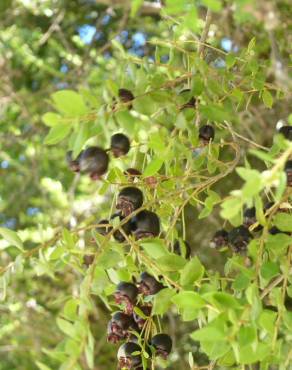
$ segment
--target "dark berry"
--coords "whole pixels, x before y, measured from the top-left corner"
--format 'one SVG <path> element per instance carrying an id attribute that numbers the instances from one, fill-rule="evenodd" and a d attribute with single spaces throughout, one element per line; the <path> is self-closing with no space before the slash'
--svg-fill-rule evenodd
<path id="1" fill-rule="evenodd" d="M 140 212 L 135 216 L 134 216 L 131 222 L 132 224 L 132 231 L 136 239 L 140 239 L 148 237 L 154 237 L 159 235 L 160 229 L 160 222 L 158 216 L 153 212 L 145 210 L 144 210 Z"/>
<path id="2" fill-rule="evenodd" d="M 140 316 L 134 310 L 133 314 L 133 318 L 135 322 L 140 330 L 143 328 L 147 320 L 147 319 L 144 318 Z M 152 314 L 151 313 L 152 307 L 150 306 L 142 306 L 138 308 L 143 312 L 143 314 L 148 317 Z"/>
<path id="3" fill-rule="evenodd" d="M 128 216 L 135 210 L 141 207 L 143 203 L 143 195 L 142 191 L 137 188 L 133 187 L 126 187 L 119 192 L 117 203 L 117 209 L 121 210 L 123 216 L 127 217 Z"/>
<path id="4" fill-rule="evenodd" d="M 215 136 L 215 132 L 214 128 L 210 125 L 205 125 L 201 127 L 200 126 L 199 133 L 199 139 L 203 141 L 203 143 L 208 144 L 211 140 L 213 141 Z"/>
<path id="5" fill-rule="evenodd" d="M 156 352 L 156 355 L 160 356 L 164 358 L 167 358 L 171 351 L 172 347 L 172 340 L 170 336 L 166 334 L 158 334 L 154 336 L 153 336 L 150 343 L 154 348 Z"/>
<path id="6" fill-rule="evenodd" d="M 211 240 L 210 247 L 213 248 L 221 248 L 227 245 L 228 245 L 228 233 L 225 229 L 221 229 L 217 231 L 216 232 Z"/>
<path id="7" fill-rule="evenodd" d="M 269 229 L 269 233 L 272 235 L 275 235 L 281 233 L 281 229 L 280 231 L 276 226 L 274 226 Z"/>
<path id="8" fill-rule="evenodd" d="M 131 234 L 132 228 L 132 226 L 131 221 L 128 221 L 122 225 L 121 228 L 123 232 L 123 233 L 122 233 L 120 229 L 117 229 L 113 234 L 114 239 L 118 242 L 121 243 L 125 241 L 126 239 L 124 235 L 123 234 L 127 235 L 127 236 Z M 116 217 L 118 217 L 121 223 L 123 221 L 125 217 L 120 214 L 115 214 L 110 218 L 112 219 Z"/>
<path id="9" fill-rule="evenodd" d="M 230 231 L 228 235 L 228 239 L 229 243 L 233 250 L 237 253 L 245 252 L 247 248 L 247 246 L 249 242 L 252 238 L 252 236 L 248 229 L 244 226 L 242 225 L 240 226 L 235 228 Z"/>
<path id="10" fill-rule="evenodd" d="M 111 137 L 111 145 L 110 147 L 113 154 L 115 158 L 125 155 L 129 152 L 130 148 L 130 143 L 129 138 L 125 135 L 121 133 L 117 133 Z"/>
<path id="11" fill-rule="evenodd" d="M 129 337 L 129 330 L 132 329 L 136 329 L 136 325 L 133 319 L 133 317 L 126 314 L 122 312 L 119 311 L 115 313 L 114 314 L 108 324 L 107 331 L 107 338 L 109 342 L 116 343 L 121 340 L 125 339 Z"/>
<path id="12" fill-rule="evenodd" d="M 256 209 L 255 207 L 251 207 L 246 209 L 243 214 L 243 225 L 247 227 L 248 228 L 254 224 L 257 223 L 256 214 Z M 259 225 L 257 227 L 252 230 L 256 232 L 262 230 L 263 226 Z"/>
<path id="13" fill-rule="evenodd" d="M 287 178 L 287 185 L 290 187 L 292 187 L 292 160 L 288 160 L 285 165 L 285 171 Z"/>
<path id="14" fill-rule="evenodd" d="M 189 101 L 182 105 L 180 109 L 182 110 L 186 108 L 195 108 L 196 106 L 196 101 L 195 97 L 191 96 Z M 182 97 L 186 95 L 188 96 L 191 92 L 191 90 L 189 89 L 185 89 L 183 90 L 178 94 L 182 96 Z"/>
<path id="15" fill-rule="evenodd" d="M 97 147 L 90 147 L 85 150 L 82 153 L 80 157 L 80 167 L 81 171 L 89 174 L 92 179 L 98 179 L 107 171 L 109 162 L 109 158 L 107 153 L 106 152 L 106 151 L 101 148 Z"/>
<path id="16" fill-rule="evenodd" d="M 188 242 L 184 241 L 182 241 L 176 240 L 173 246 L 173 250 L 175 254 L 179 255 L 187 259 L 189 259 L 191 254 L 191 248 Z"/>
<path id="17" fill-rule="evenodd" d="M 124 303 L 126 305 L 125 312 L 128 314 L 132 314 L 134 305 L 135 305 L 137 298 L 139 292 L 137 287 L 133 284 L 128 282 L 120 282 L 118 285 L 114 294 L 116 303 L 120 304 Z"/>
<path id="18" fill-rule="evenodd" d="M 94 259 L 95 256 L 93 255 L 84 255 L 83 258 L 83 264 L 87 266 L 87 267 L 91 265 L 93 263 Z"/>
<path id="19" fill-rule="evenodd" d="M 96 231 L 100 234 L 104 236 L 105 236 L 113 229 L 111 225 L 109 225 L 109 221 L 105 219 L 104 219 L 100 221 L 99 222 L 97 228 L 96 226 Z"/>
<path id="20" fill-rule="evenodd" d="M 136 177 L 138 177 L 142 175 L 142 173 L 138 170 L 134 168 L 129 168 L 124 171 L 124 174 L 129 177 L 130 180 L 132 180 Z"/>
<path id="21" fill-rule="evenodd" d="M 117 359 L 118 357 L 119 367 L 122 369 L 135 369 L 142 364 L 141 350 L 142 350 L 140 346 L 136 343 L 132 342 L 129 342 L 122 344 L 118 350 Z M 137 352 L 140 354 L 136 354 L 132 354 Z"/>
<path id="22" fill-rule="evenodd" d="M 146 272 L 144 272 L 140 275 L 139 292 L 146 296 L 151 295 L 153 295 L 157 293 L 162 289 L 164 288 L 163 284 L 162 284 L 156 280 L 153 276 Z"/>
<path id="23" fill-rule="evenodd" d="M 273 226 L 269 229 L 269 233 L 272 235 L 276 235 L 280 233 L 286 234 L 287 235 L 291 235 L 289 234 L 291 233 L 282 231 L 275 226 Z"/>
<path id="24" fill-rule="evenodd" d="M 275 204 L 275 203 L 271 201 L 267 203 L 264 205 L 264 213 L 268 213 L 266 212 L 269 211 Z"/>
<path id="25" fill-rule="evenodd" d="M 286 126 L 282 126 L 279 130 L 279 133 L 283 135 L 286 139 L 292 141 L 292 126 L 284 125 Z"/>
<path id="26" fill-rule="evenodd" d="M 120 90 L 119 88 L 118 94 L 119 98 L 122 103 L 128 103 L 128 109 L 130 110 L 133 107 L 131 103 L 130 105 L 129 103 L 132 102 L 135 98 L 133 94 L 130 90 L 122 88 Z"/>
<path id="27" fill-rule="evenodd" d="M 66 160 L 69 166 L 69 167 L 72 171 L 77 173 L 80 172 L 80 156 L 81 156 L 83 152 L 81 152 L 74 160 L 73 157 L 73 153 L 72 151 L 68 151 L 66 154 Z"/>

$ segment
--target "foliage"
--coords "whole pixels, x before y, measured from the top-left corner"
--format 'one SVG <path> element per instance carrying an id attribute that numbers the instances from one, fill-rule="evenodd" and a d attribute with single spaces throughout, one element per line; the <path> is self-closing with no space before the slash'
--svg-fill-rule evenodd
<path id="1" fill-rule="evenodd" d="M 0 283 L 1 303 L 0 336 L 1 370 L 20 369 L 106 369 L 115 367 L 116 348 L 106 343 L 106 326 L 111 312 L 118 308 L 112 296 L 119 281 L 131 281 L 145 270 L 162 281 L 165 288 L 150 298 L 157 320 L 151 320 L 150 331 L 159 331 L 160 324 L 173 337 L 175 348 L 167 361 L 154 360 L 151 368 L 266 369 L 288 369 L 291 364 L 292 297 L 291 278 L 292 229 L 291 192 L 284 169 L 286 161 L 292 158 L 292 142 L 277 133 L 276 122 L 292 124 L 288 102 L 291 83 L 286 67 L 288 52 L 285 40 L 289 18 L 289 3 L 284 1 L 255 5 L 248 1 L 205 0 L 200 2 L 167 0 L 160 7 L 154 2 L 133 1 L 131 9 L 116 1 L 112 8 L 103 2 L 29 1 L 3 2 L 3 28 L 0 33 L 0 64 L 3 68 L 1 124 L 1 199 L 1 274 Z M 117 195 L 122 187 L 133 183 L 124 171 L 132 166 L 143 172 L 134 181 L 134 185 L 142 190 L 145 198 L 142 208 L 156 211 L 161 221 L 160 238 L 135 239 L 130 235 L 122 245 L 111 237 L 133 214 L 120 223 L 111 219 L 113 230 L 104 236 L 95 231 L 100 219 L 109 219 L 115 210 Z M 131 150 L 125 157 L 111 158 L 108 172 L 97 183 L 84 174 L 71 174 L 65 160 L 66 150 L 72 150 L 74 159 L 86 147 L 96 145 L 108 149 L 112 134 L 122 132 L 130 138 Z M 244 210 L 254 205 L 257 219 L 248 227 L 253 236 L 246 249 L 239 254 L 230 246 L 211 250 L 209 242 L 215 232 L 222 227 L 230 230 L 244 223 Z M 172 246 L 177 239 L 189 241 L 193 250 L 191 260 L 175 254 Z M 215 139 L 207 143 L 199 139 L 199 129 L 207 123 L 215 127 Z M 136 98 L 130 104 L 118 99 L 119 88 L 130 89 Z M 80 36 L 80 26 L 95 26 L 95 35 L 89 42 Z M 137 46 L 134 41 L 139 30 L 148 39 Z M 84 257 L 94 256 L 91 265 L 84 264 Z M 275 202 L 268 209 L 263 207 L 270 201 Z M 195 104 L 188 106 L 191 98 L 195 98 Z M 277 227 L 277 233 L 270 233 L 272 227 Z"/>

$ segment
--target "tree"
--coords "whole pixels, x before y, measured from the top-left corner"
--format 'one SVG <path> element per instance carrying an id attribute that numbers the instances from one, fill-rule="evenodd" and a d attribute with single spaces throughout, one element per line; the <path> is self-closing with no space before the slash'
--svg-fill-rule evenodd
<path id="1" fill-rule="evenodd" d="M 288 1 L 264 2 L 204 0 L 199 3 L 190 0 L 155 2 L 131 1 L 3 2 L 0 37 L 1 97 L 1 185 L 1 268 L 0 369 L 115 369 L 117 352 L 121 366 L 133 360 L 139 368 L 288 369 L 291 364 L 291 234 L 292 230 L 291 199 L 291 117 L 289 104 L 291 81 L 288 71 L 288 30 L 291 14 Z M 169 335 L 173 345 L 170 353 L 169 337 L 154 337 L 158 332 Z M 136 342 L 117 350 L 125 341 Z M 125 136 L 131 140 L 129 152 Z"/>

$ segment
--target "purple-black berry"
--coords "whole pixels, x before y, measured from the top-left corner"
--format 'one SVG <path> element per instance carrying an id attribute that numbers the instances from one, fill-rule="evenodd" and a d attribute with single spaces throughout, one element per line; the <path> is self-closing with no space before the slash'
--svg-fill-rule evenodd
<path id="1" fill-rule="evenodd" d="M 89 147 L 83 151 L 80 157 L 80 170 L 83 172 L 88 173 L 93 180 L 99 179 L 108 169 L 109 159 L 107 152 L 101 148 L 97 147 Z"/>
<path id="2" fill-rule="evenodd" d="M 126 187 L 119 192 L 117 203 L 117 209 L 121 210 L 123 216 L 127 217 L 128 216 L 135 210 L 141 207 L 143 203 L 143 195 L 142 191 L 137 188 L 133 187 Z"/>
<path id="3" fill-rule="evenodd" d="M 144 210 L 140 212 L 135 216 L 134 216 L 131 222 L 132 224 L 132 232 L 134 235 L 136 239 L 140 239 L 148 237 L 154 237 L 159 235 L 160 229 L 160 222 L 158 216 L 153 212 L 145 210 Z"/>
<path id="4" fill-rule="evenodd" d="M 111 137 L 111 145 L 110 147 L 112 152 L 115 158 L 116 157 L 117 158 L 127 154 L 129 152 L 130 148 L 130 143 L 129 138 L 125 135 L 121 133 L 117 133 Z"/>

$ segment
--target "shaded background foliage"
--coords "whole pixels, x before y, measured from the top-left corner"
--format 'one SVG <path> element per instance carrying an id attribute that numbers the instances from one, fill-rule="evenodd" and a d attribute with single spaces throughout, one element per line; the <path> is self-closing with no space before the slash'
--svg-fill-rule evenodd
<path id="1" fill-rule="evenodd" d="M 261 89 L 265 82 L 273 95 L 268 94 L 265 101 L 253 92 L 240 103 L 241 95 L 235 99 L 240 107 L 233 131 L 234 136 L 241 146 L 243 164 L 249 163 L 261 171 L 264 165 L 246 152 L 252 141 L 269 148 L 272 144 L 277 124 L 288 123 L 290 110 L 289 47 L 291 43 L 291 13 L 289 1 L 259 2 L 255 5 L 253 1 L 224 1 L 221 7 L 219 1 L 198 1 L 198 21 L 187 19 L 181 30 L 177 31 L 173 18 L 162 13 L 160 3 L 155 1 L 144 2 L 136 15 L 131 18 L 131 4 L 123 1 L 70 1 L 4 0 L 0 6 L 0 66 L 1 70 L 0 101 L 0 168 L 0 225 L 18 231 L 28 251 L 52 238 L 58 226 L 74 227 L 87 218 L 94 220 L 106 213 L 111 197 L 98 195 L 96 185 L 72 175 L 65 163 L 65 145 L 51 146 L 43 145 L 49 129 L 41 122 L 43 114 L 52 109 L 49 97 L 51 93 L 64 89 L 80 90 L 92 109 L 111 103 L 118 86 L 134 89 L 135 77 L 139 78 L 139 69 L 128 65 L 138 59 L 155 61 L 159 51 L 161 64 L 174 57 L 173 67 L 185 68 L 186 60 L 172 48 L 162 46 L 158 52 L 152 41 L 156 38 L 169 41 L 190 27 L 192 31 L 185 37 L 199 39 L 203 28 L 207 5 L 215 9 L 207 41 L 212 47 L 239 55 L 247 48 L 252 38 L 256 37 L 256 44 L 251 51 L 253 60 L 248 67 L 255 70 L 252 89 Z M 77 295 L 79 274 L 75 264 L 66 256 L 53 270 L 32 260 L 26 261 L 24 270 L 20 268 L 9 284 L 6 299 L 0 303 L 0 370 L 37 369 L 36 360 L 55 368 L 55 360 L 43 352 L 54 348 L 63 336 L 54 322 L 69 295 Z M 208 248 L 210 236 L 222 223 L 217 208 L 207 219 L 196 220 L 203 206 L 193 201 L 186 209 L 186 235 L 194 254 L 198 254 L 206 266 L 214 270 L 222 271 L 226 256 Z M 95 369 L 108 369 L 115 360 L 115 350 L 105 343 L 105 329 L 109 315 L 105 306 L 98 299 L 90 318 L 95 339 Z M 172 361 L 173 368 L 186 368 L 188 351 L 196 352 L 187 334 L 193 324 L 183 323 L 177 328 L 176 316 L 170 314 L 167 320 L 169 331 L 179 343 Z M 219 79 L 225 72 L 226 61 L 218 51 L 208 47 L 205 51 L 205 61 L 217 68 L 219 78 L 209 90 L 215 94 L 220 87 Z M 234 173 L 213 188 L 223 197 L 243 183 Z M 0 267 L 6 267 L 19 254 L 16 249 L 2 244 Z M 135 137 L 145 137 L 145 126 L 140 129 L 135 126 Z M 88 138 L 100 132 L 95 121 L 92 130 L 87 133 Z M 206 364 L 206 358 L 201 354 L 197 357 L 198 364 Z M 108 122 L 109 130 L 117 130 L 116 122 Z M 156 72 L 149 66 L 147 78 L 151 81 L 151 74 Z M 123 57 L 120 44 L 126 50 L 127 58 Z M 89 238 L 85 233 L 82 240 L 85 246 Z M 103 131 L 102 136 L 108 140 L 110 134 Z M 138 93 L 142 93 L 143 86 L 136 87 Z M 225 134 L 223 129 L 218 135 L 223 139 Z M 228 76 L 224 75 L 224 81 L 228 86 Z M 230 73 L 230 85 L 235 83 Z M 191 52 L 197 48 L 187 45 Z M 88 368 L 84 360 L 81 368 Z M 243 141 L 239 135 L 248 138 Z"/>

